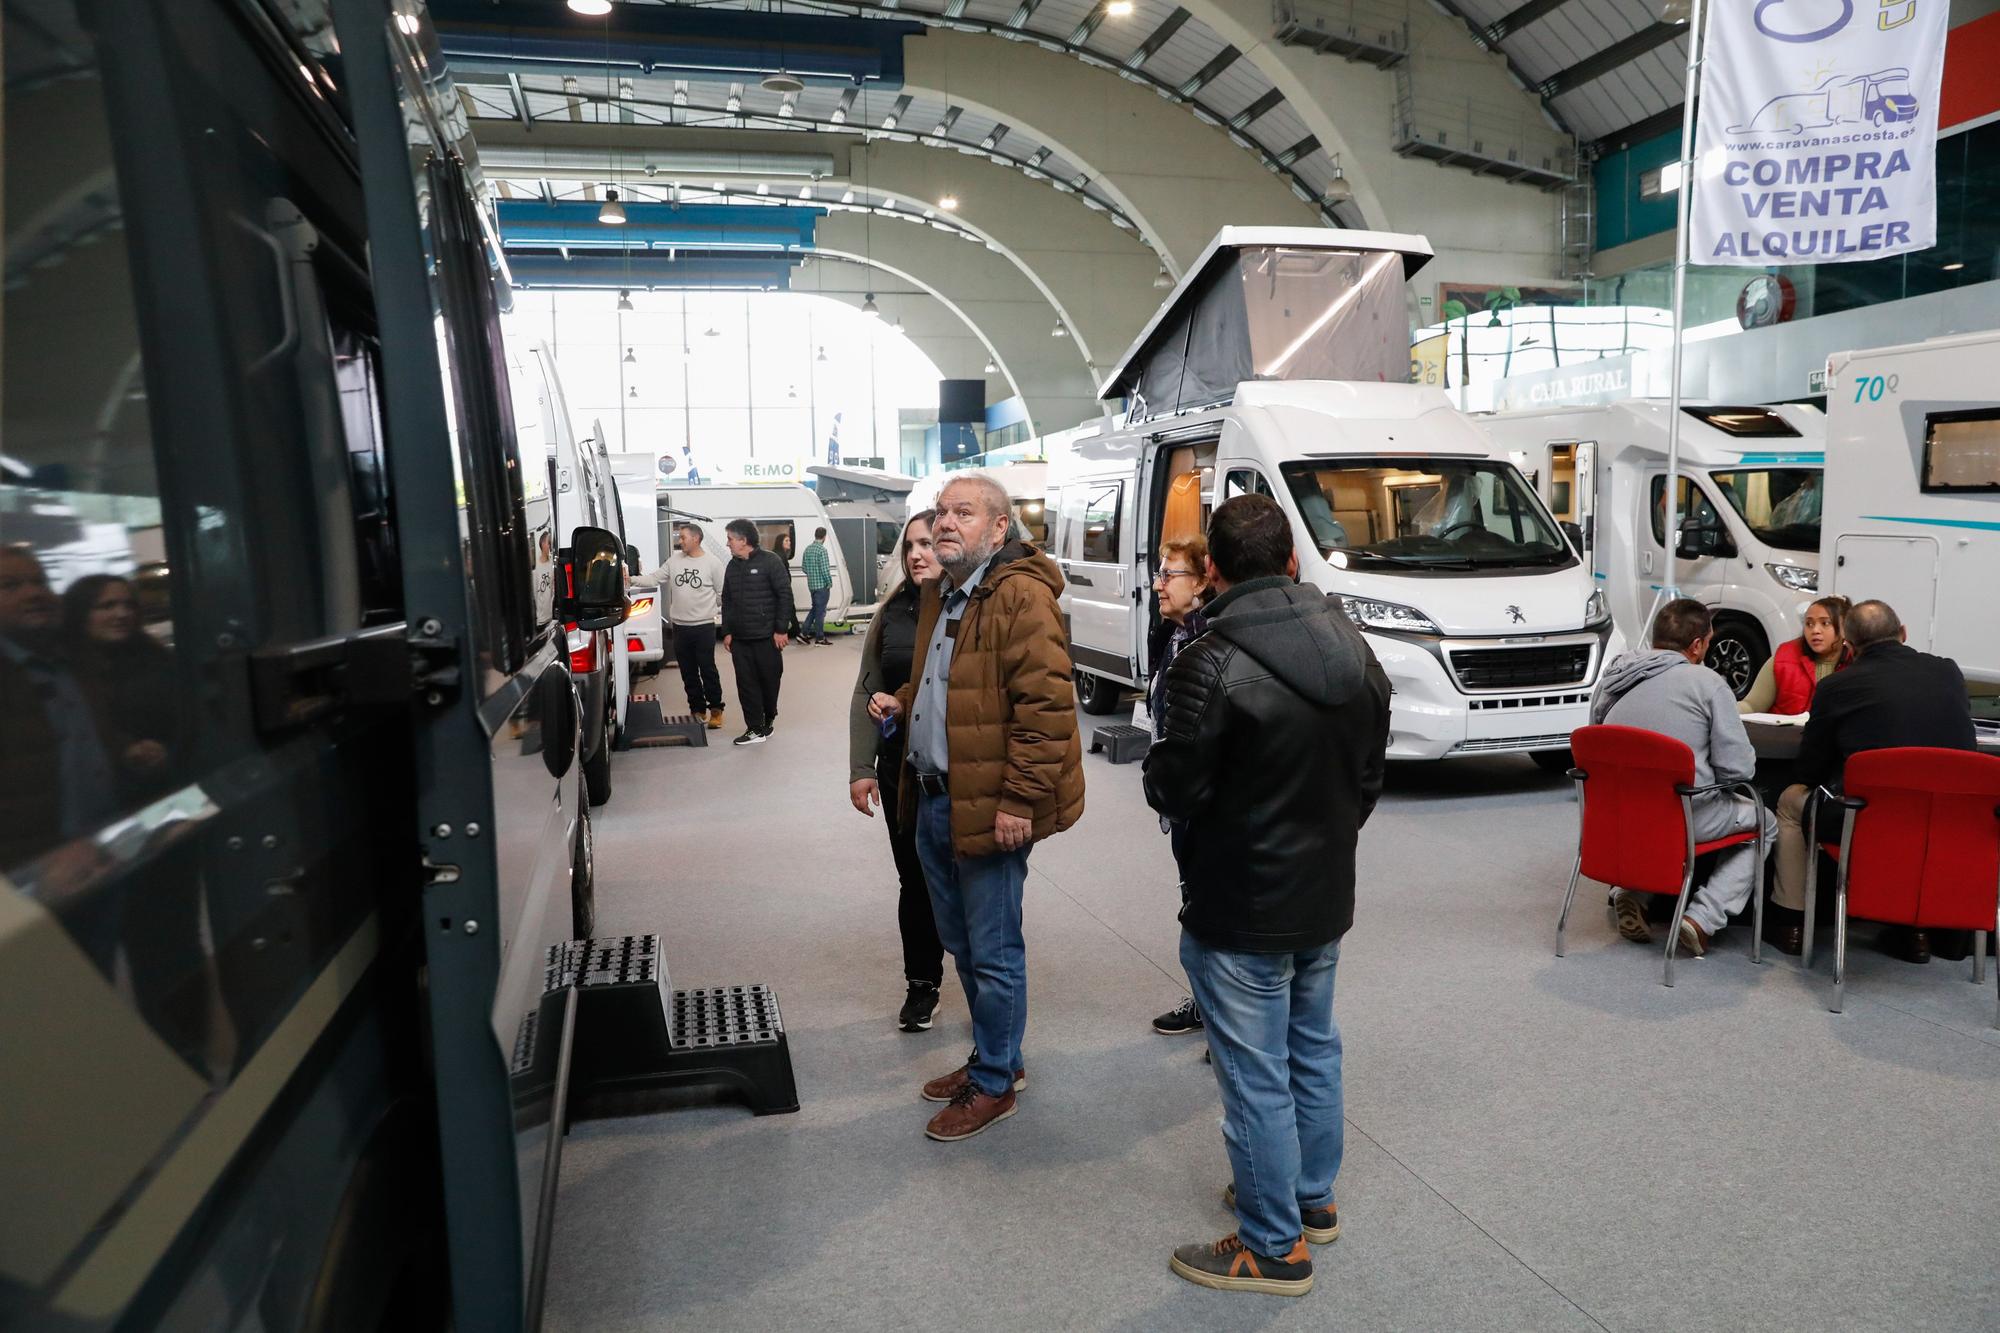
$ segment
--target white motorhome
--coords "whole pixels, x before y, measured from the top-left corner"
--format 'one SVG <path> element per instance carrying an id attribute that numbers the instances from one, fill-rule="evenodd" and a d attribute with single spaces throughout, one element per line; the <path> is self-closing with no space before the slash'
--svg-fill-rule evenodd
<path id="1" fill-rule="evenodd" d="M 827 621 L 833 623 L 848 619 L 854 586 L 839 543 L 832 539 L 833 524 L 827 510 L 812 490 L 801 484 L 678 487 L 661 491 L 659 503 L 673 525 L 692 519 L 702 526 L 704 546 L 727 560 L 725 525 L 733 519 L 749 519 L 759 527 L 761 547 L 780 553 L 790 565 L 796 613 L 803 621 L 811 604 L 799 558 L 818 528 L 826 527 L 833 582 L 828 604 Z"/>
<path id="2" fill-rule="evenodd" d="M 1971 683 L 2000 685 L 2000 474 L 2000 330 L 1879 349 L 1839 353 L 1828 359 L 1828 454 L 1821 556 L 1827 589 L 1851 599 L 1879 599 L 1890 603 L 1905 624 L 1911 646 L 1954 659 Z"/>
<path id="3" fill-rule="evenodd" d="M 1826 420 L 1815 407 L 1685 404 L 1680 425 L 1680 479 L 1676 487 L 1681 536 L 1675 573 L 1681 592 L 1714 608 L 1716 633 L 1707 661 L 1742 698 L 1773 649 L 1799 633 L 1805 607 L 1818 595 Z M 1627 642 L 1642 643 L 1665 570 L 1664 509 L 1670 404 L 1661 399 L 1633 399 L 1605 404 L 1512 411 L 1477 418 L 1499 446 L 1536 480 L 1541 496 L 1559 520 L 1574 524 L 1595 581 L 1607 594 L 1616 625 Z"/>
<path id="4" fill-rule="evenodd" d="M 661 562 L 657 510 L 656 457 L 650 453 L 618 453 L 607 455 L 623 526 L 619 533 L 627 545 L 634 574 L 658 568 Z M 657 586 L 633 580 L 628 589 L 628 616 L 616 635 L 614 656 L 618 723 L 622 732 L 632 680 L 656 672 L 664 658 L 664 598 Z"/>
<path id="5" fill-rule="evenodd" d="M 832 521 L 832 527 L 853 584 L 849 617 L 857 619 L 872 615 L 890 581 L 902 530 L 909 511 L 908 496 L 919 481 L 911 476 L 866 467 L 819 465 L 808 467 L 816 493 Z"/>
<path id="6" fill-rule="evenodd" d="M 980 470 L 1000 484 L 1009 496 L 1020 533 L 1038 546 L 1047 548 L 1051 517 L 1047 508 L 1049 466 L 1046 461 L 1020 461 L 1001 464 Z M 952 478 L 952 471 L 940 471 L 920 479 L 910 494 L 906 514 L 933 508 L 942 489 Z"/>
<path id="7" fill-rule="evenodd" d="M 1605 599 L 1527 480 L 1439 390 L 1408 384 L 1404 281 L 1431 257 L 1421 236 L 1296 228 L 1225 228 L 1195 263 L 1102 388 L 1103 398 L 1128 398 L 1127 423 L 1074 438 L 1068 450 L 1052 457 L 1055 536 L 1081 700 L 1088 711 L 1109 711 L 1125 687 L 1143 683 L 1156 602 L 1146 597 L 1163 538 L 1202 530 L 1214 505 L 1245 492 L 1270 495 L 1291 519 L 1303 579 L 1340 595 L 1394 684 L 1389 757 L 1421 760 L 1491 752 L 1529 752 L 1545 765 L 1566 765 L 1570 731 L 1584 724 L 1600 665 L 1618 648 Z"/>

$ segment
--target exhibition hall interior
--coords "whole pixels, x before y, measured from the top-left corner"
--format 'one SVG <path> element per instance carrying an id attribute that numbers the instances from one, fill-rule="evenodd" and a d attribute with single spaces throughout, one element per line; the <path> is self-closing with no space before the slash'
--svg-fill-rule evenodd
<path id="1" fill-rule="evenodd" d="M 1057 1330 L 1992 1329 L 2000 1306 L 2000 335 L 2000 0 L 8 0 L 0 12 L 0 1184 L 0 1330 L 913 1331 L 968 1322 Z"/>

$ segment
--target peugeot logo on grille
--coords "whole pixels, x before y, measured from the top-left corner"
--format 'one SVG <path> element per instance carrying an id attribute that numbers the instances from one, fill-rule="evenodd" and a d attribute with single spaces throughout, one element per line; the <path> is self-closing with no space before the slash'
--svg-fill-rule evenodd
<path id="1" fill-rule="evenodd" d="M 1511 618 L 1512 622 L 1517 624 L 1525 623 L 1526 618 L 1521 609 L 1518 605 L 1509 605 L 1504 608 L 1506 612 Z"/>

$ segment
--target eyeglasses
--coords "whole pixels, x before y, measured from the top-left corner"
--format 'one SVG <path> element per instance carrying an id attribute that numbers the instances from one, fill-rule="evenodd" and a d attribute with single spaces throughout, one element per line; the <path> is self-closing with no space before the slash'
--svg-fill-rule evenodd
<path id="1" fill-rule="evenodd" d="M 1197 571 L 1177 569 L 1167 569 L 1163 568 L 1153 576 L 1153 583 L 1157 584 L 1170 583 L 1174 578 L 1184 577 L 1195 578 L 1200 577 Z"/>

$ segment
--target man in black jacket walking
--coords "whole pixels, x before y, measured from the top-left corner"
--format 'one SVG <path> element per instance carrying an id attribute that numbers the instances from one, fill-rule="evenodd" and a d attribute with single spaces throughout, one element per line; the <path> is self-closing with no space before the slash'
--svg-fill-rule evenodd
<path id="1" fill-rule="evenodd" d="M 736 519 L 726 526 L 726 542 L 732 558 L 725 569 L 721 597 L 721 625 L 724 646 L 731 656 L 747 730 L 732 743 L 739 746 L 761 743 L 770 737 L 776 716 L 783 668 L 781 656 L 795 612 L 789 569 L 777 555 L 760 548 L 757 525 L 747 519 Z"/>
<path id="2" fill-rule="evenodd" d="M 1221 594 L 1208 606 L 1209 631 L 1182 651 L 1167 674 L 1165 731 L 1145 760 L 1145 791 L 1154 810 L 1185 825 L 1182 961 L 1205 1019 L 1234 1179 L 1227 1196 L 1239 1219 L 1239 1231 L 1214 1243 L 1181 1246 L 1170 1260 L 1176 1274 L 1211 1288 L 1303 1295 L 1313 1283 L 1309 1243 L 1330 1243 L 1340 1233 L 1333 1189 L 1342 1154 L 1341 1046 L 1332 1008 L 1339 940 L 1353 922 L 1356 835 L 1380 796 L 1389 717 L 1388 679 L 1336 598 L 1299 584 L 1290 522 L 1270 497 L 1244 495 L 1216 510 L 1209 531 L 1208 579 Z"/>

